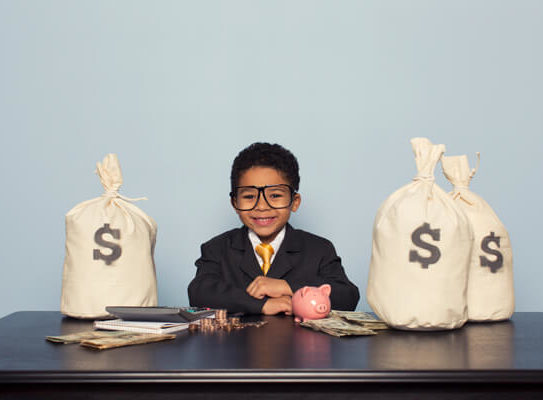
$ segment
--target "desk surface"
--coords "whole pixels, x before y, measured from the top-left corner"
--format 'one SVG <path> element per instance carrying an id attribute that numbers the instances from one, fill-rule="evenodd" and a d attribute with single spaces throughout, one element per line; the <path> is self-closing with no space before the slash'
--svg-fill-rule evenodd
<path id="1" fill-rule="evenodd" d="M 174 341 L 132 346 L 101 351 L 84 348 L 78 345 L 64 345 L 47 342 L 44 336 L 66 334 L 92 329 L 91 322 L 67 318 L 56 312 L 18 312 L 0 319 L 0 379 L 37 379 L 54 376 L 75 380 L 79 378 L 103 380 L 128 379 L 132 376 L 142 379 L 195 379 L 226 380 L 271 378 L 276 377 L 307 380 L 324 378 L 347 380 L 359 380 L 400 379 L 407 375 L 416 376 L 420 379 L 439 379 L 468 380 L 478 379 L 543 380 L 543 313 L 516 313 L 510 321 L 495 323 L 470 323 L 458 330 L 435 332 L 384 331 L 375 336 L 338 338 L 298 326 L 291 317 L 255 317 L 267 320 L 268 324 L 260 328 L 252 327 L 230 332 L 202 333 L 180 332 Z"/>
<path id="2" fill-rule="evenodd" d="M 221 383 L 230 382 L 301 382 L 376 383 L 411 382 L 441 384 L 521 384 L 543 385 L 543 313 L 516 313 L 510 321 L 495 323 L 470 323 L 455 331 L 425 332 L 385 331 L 375 336 L 338 338 L 298 326 L 291 317 L 252 317 L 267 320 L 268 324 L 260 328 L 252 327 L 230 332 L 202 333 L 180 332 L 176 340 L 100 351 L 84 348 L 78 345 L 64 345 L 47 342 L 44 336 L 72 333 L 91 329 L 91 322 L 67 318 L 56 312 L 18 312 L 0 319 L 0 383 L 8 384 L 37 383 L 88 383 L 167 382 L 186 383 L 209 382 Z"/>

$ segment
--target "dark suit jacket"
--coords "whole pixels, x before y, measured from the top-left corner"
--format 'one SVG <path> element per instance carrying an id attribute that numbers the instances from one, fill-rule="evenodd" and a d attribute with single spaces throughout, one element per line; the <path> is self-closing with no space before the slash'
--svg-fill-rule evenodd
<path id="1" fill-rule="evenodd" d="M 242 227 L 224 233 L 201 245 L 201 256 L 196 262 L 197 270 L 196 275 L 188 287 L 188 293 L 191 306 L 218 308 L 224 308 L 231 312 L 259 313 L 267 299 L 256 299 L 246 293 L 247 286 L 262 273 L 248 237 L 248 228 Z M 293 292 L 304 286 L 319 286 L 325 283 L 332 285 L 331 300 L 332 309 L 345 310 L 354 310 L 359 300 L 359 290 L 347 277 L 331 242 L 325 239 L 301 230 L 294 229 L 287 224 L 285 237 L 268 272 L 267 277 L 287 280 Z"/>

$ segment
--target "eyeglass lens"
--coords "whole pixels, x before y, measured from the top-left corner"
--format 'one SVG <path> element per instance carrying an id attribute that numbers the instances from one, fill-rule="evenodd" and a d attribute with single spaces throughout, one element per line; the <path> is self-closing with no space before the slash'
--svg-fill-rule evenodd
<path id="1" fill-rule="evenodd" d="M 290 206 L 292 200 L 292 196 L 290 188 L 288 185 L 276 185 L 272 186 L 268 186 L 263 188 L 249 187 L 240 187 L 236 189 L 235 204 L 237 209 L 244 210 L 251 210 L 256 206 L 259 198 L 259 192 L 262 191 L 266 201 L 271 208 L 285 208 Z"/>

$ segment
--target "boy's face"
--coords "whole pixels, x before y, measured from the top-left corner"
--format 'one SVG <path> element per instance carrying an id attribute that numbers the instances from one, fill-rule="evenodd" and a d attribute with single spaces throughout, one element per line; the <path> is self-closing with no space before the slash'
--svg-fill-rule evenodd
<path id="1" fill-rule="evenodd" d="M 301 200 L 300 194 L 295 193 L 292 204 L 289 208 L 275 209 L 271 208 L 267 203 L 262 193 L 255 208 L 249 211 L 244 211 L 236 210 L 243 224 L 254 231 L 264 243 L 270 243 L 287 223 L 290 217 L 291 212 L 295 212 L 299 207 Z M 239 179 L 238 186 L 258 186 L 256 187 L 283 184 L 289 184 L 281 172 L 271 167 L 253 167 L 243 172 Z"/>

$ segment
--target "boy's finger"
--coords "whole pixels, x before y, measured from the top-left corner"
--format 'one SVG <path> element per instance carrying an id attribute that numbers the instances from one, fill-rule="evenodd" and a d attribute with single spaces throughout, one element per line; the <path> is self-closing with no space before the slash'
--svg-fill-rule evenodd
<path id="1" fill-rule="evenodd" d="M 264 290 L 260 286 L 260 285 L 252 283 L 253 284 L 250 284 L 246 291 L 251 296 L 260 299 L 264 298 L 266 294 Z"/>
<path id="2" fill-rule="evenodd" d="M 257 277 L 248 285 L 247 290 L 247 291 L 255 289 L 259 283 L 259 277 Z"/>

